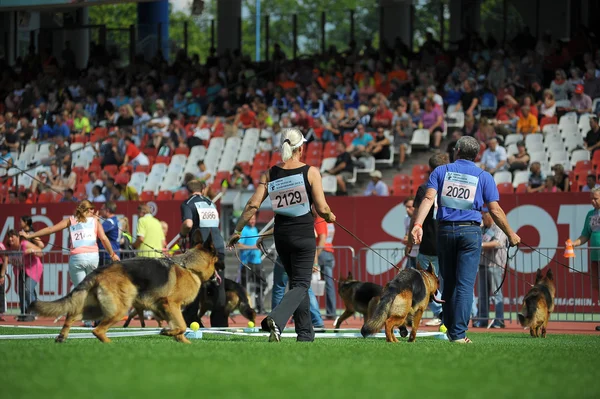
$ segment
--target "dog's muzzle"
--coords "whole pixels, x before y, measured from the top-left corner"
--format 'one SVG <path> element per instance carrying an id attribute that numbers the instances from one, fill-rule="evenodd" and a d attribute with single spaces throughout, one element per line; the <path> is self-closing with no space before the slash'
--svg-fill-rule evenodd
<path id="1" fill-rule="evenodd" d="M 215 271 L 211 277 L 209 281 L 218 285 L 220 285 L 222 280 L 221 279 L 221 278 L 217 272 L 216 269 Z"/>

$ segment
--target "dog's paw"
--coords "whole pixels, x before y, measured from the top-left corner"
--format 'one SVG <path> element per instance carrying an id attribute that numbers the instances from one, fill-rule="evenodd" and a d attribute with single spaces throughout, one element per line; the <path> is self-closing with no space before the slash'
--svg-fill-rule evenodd
<path id="1" fill-rule="evenodd" d="M 65 342 L 65 338 L 63 334 L 59 334 L 55 339 L 55 342 L 58 343 L 63 343 Z"/>

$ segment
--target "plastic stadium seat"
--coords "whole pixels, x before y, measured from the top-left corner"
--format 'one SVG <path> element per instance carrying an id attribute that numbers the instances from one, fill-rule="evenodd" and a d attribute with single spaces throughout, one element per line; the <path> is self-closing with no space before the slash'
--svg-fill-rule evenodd
<path id="1" fill-rule="evenodd" d="M 40 193 L 37 199 L 37 202 L 40 203 L 50 203 L 54 201 L 54 196 L 52 192 L 42 192 L 44 193 Z"/>
<path id="2" fill-rule="evenodd" d="M 107 165 L 102 169 L 105 171 L 112 177 L 114 177 L 118 172 L 118 166 L 116 165 Z"/>
<path id="3" fill-rule="evenodd" d="M 174 152 L 175 155 L 185 155 L 186 157 L 189 156 L 190 152 L 190 149 L 187 147 L 177 147 Z"/>
<path id="4" fill-rule="evenodd" d="M 512 173 L 508 171 L 498 171 L 493 176 L 495 181 L 497 185 L 504 183 L 511 183 L 512 181 Z"/>
<path id="5" fill-rule="evenodd" d="M 411 187 L 410 185 L 400 185 L 396 186 L 393 186 L 393 194 L 396 196 L 409 196 L 412 194 Z"/>
<path id="6" fill-rule="evenodd" d="M 179 190 L 175 192 L 173 196 L 173 199 L 177 201 L 184 201 L 188 199 L 189 195 L 187 191 L 188 190 Z"/>
<path id="7" fill-rule="evenodd" d="M 498 190 L 500 194 L 513 194 L 514 192 L 514 188 L 512 184 L 513 183 L 507 182 L 509 183 L 501 183 L 497 185 Z"/>
<path id="8" fill-rule="evenodd" d="M 165 201 L 172 200 L 173 198 L 173 193 L 170 191 L 159 191 L 158 196 L 157 194 L 156 200 L 161 201 Z"/>
<path id="9" fill-rule="evenodd" d="M 393 184 L 394 186 L 399 185 L 409 185 L 412 183 L 412 179 L 410 175 L 404 174 L 398 174 L 394 176 L 393 180 Z"/>
<path id="10" fill-rule="evenodd" d="M 516 188 L 516 193 L 527 193 L 527 188 L 528 184 L 526 183 L 520 183 Z"/>
<path id="11" fill-rule="evenodd" d="M 281 153 L 279 152 L 274 152 L 272 155 L 272 157 L 269 166 L 273 166 L 280 162 L 281 162 Z"/>
<path id="12" fill-rule="evenodd" d="M 150 172 L 151 168 L 149 165 L 139 165 L 135 167 L 135 172 L 142 172 L 147 174 Z"/>
<path id="13" fill-rule="evenodd" d="M 158 150 L 155 148 L 151 147 L 147 147 L 142 150 L 142 151 L 145 155 L 155 157 L 158 155 Z"/>
<path id="14" fill-rule="evenodd" d="M 140 196 L 140 199 L 142 202 L 151 201 L 155 199 L 155 195 L 153 191 L 143 191 Z"/>
<path id="15" fill-rule="evenodd" d="M 330 193 L 335 194 L 337 191 L 337 180 L 336 176 L 329 175 L 325 175 L 322 179 L 323 191 L 326 193 Z"/>
<path id="16" fill-rule="evenodd" d="M 529 182 L 529 176 L 530 172 L 528 171 L 516 171 L 514 175 L 513 180 L 512 182 L 514 187 L 518 187 L 520 184 Z"/>
<path id="17" fill-rule="evenodd" d="M 576 172 L 592 170 L 593 169 L 592 162 L 588 160 L 581 160 L 576 162 L 574 170 Z"/>
<path id="18" fill-rule="evenodd" d="M 164 164 L 169 165 L 171 161 L 171 157 L 167 156 L 157 156 L 155 160 L 155 164 Z"/>

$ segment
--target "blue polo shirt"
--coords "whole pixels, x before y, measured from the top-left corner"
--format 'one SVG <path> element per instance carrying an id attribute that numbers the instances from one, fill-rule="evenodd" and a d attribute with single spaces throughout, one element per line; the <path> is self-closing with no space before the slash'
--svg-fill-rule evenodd
<path id="1" fill-rule="evenodd" d="M 436 219 L 440 222 L 465 222 L 472 221 L 481 223 L 481 210 L 484 204 L 499 200 L 499 194 L 493 176 L 475 165 L 472 161 L 458 160 L 453 163 L 437 167 L 431 174 L 426 188 L 434 188 L 437 192 L 438 210 Z"/>
<path id="2" fill-rule="evenodd" d="M 102 224 L 105 234 L 109 241 L 114 252 L 118 255 L 120 254 L 119 232 L 118 221 L 117 217 L 113 215 L 113 217 L 105 219 Z M 97 243 L 100 251 L 103 251 L 105 248 L 101 241 L 98 238 Z M 105 259 L 111 259 L 107 252 L 101 252 L 101 256 Z"/>
<path id="3" fill-rule="evenodd" d="M 245 226 L 242 230 L 241 235 L 239 242 L 244 245 L 251 246 L 255 245 L 258 240 L 258 236 L 259 232 L 256 227 Z M 253 249 L 249 250 L 240 250 L 240 257 L 243 262 L 249 264 L 261 264 L 262 261 L 261 256 L 261 251 L 258 249 Z"/>

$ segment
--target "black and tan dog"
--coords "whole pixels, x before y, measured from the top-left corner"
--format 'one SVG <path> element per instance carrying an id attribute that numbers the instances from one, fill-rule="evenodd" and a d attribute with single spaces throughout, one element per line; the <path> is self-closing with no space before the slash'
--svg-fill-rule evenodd
<path id="1" fill-rule="evenodd" d="M 226 301 L 225 312 L 228 318 L 233 311 L 238 310 L 242 316 L 255 324 L 256 313 L 249 303 L 245 289 L 238 283 L 230 279 L 225 278 Z M 201 319 L 207 311 L 213 311 L 214 297 L 212 292 L 216 287 L 214 282 L 210 281 L 200 287 L 200 310 L 197 319 L 190 321 L 186 320 L 187 325 L 191 324 L 193 321 L 197 321 L 203 329 L 204 327 Z M 128 318 L 122 327 L 127 328 L 134 317 L 138 315 L 142 328 L 146 327 L 143 315 L 143 309 L 133 309 L 130 313 Z M 154 318 L 157 322 L 160 328 L 162 320 L 154 314 Z"/>
<path id="2" fill-rule="evenodd" d="M 366 282 L 361 282 L 354 279 L 350 272 L 346 279 L 341 278 L 338 282 L 338 293 L 344 303 L 345 309 L 342 315 L 337 318 L 334 324 L 334 329 L 339 329 L 341 325 L 345 320 L 354 315 L 356 311 L 363 315 L 365 322 L 369 319 L 370 309 L 374 309 L 373 303 L 376 304 L 383 291 L 383 287 L 377 284 Z"/>
<path id="3" fill-rule="evenodd" d="M 181 312 L 181 307 L 193 301 L 199 291 L 201 284 L 210 280 L 215 274 L 214 266 L 218 259 L 210 236 L 203 245 L 199 230 L 194 242 L 200 243 L 184 254 L 175 256 L 169 260 L 158 258 L 131 258 L 93 271 L 65 297 L 52 302 L 38 301 L 32 303 L 32 310 L 39 315 L 55 317 L 66 314 L 66 321 L 55 342 L 62 342 L 66 340 L 73 321 L 84 319 L 101 321 L 91 332 L 102 342 L 111 342 L 106 335 L 107 329 L 127 315 L 130 308 L 149 309 L 161 319 L 167 321 L 169 327 L 162 330 L 161 334 L 174 337 L 179 342 L 190 343 L 185 337 L 186 325 Z"/>
<path id="4" fill-rule="evenodd" d="M 546 338 L 546 329 L 550 316 L 554 309 L 555 285 L 552 270 L 549 268 L 544 277 L 542 271 L 538 269 L 536 275 L 535 285 L 529 291 L 524 298 L 521 312 L 517 315 L 519 323 L 524 327 L 529 327 L 531 336 L 535 338 L 540 337 L 540 328 L 542 338 Z"/>
<path id="5" fill-rule="evenodd" d="M 424 270 L 417 264 L 417 269 L 407 268 L 402 270 L 385 286 L 380 300 L 370 318 L 361 329 L 361 333 L 365 338 L 379 330 L 385 325 L 386 342 L 399 342 L 393 332 L 395 327 L 399 327 L 403 338 L 407 332 L 406 325 L 412 321 L 412 328 L 408 342 L 415 341 L 418 327 L 423 313 L 432 299 L 440 304 L 444 301 L 436 300 L 435 295 L 439 288 L 439 280 L 431 264 L 428 269 Z"/>

